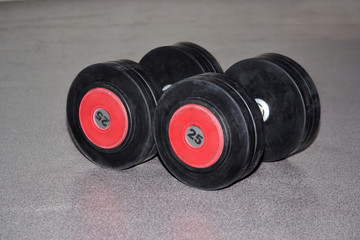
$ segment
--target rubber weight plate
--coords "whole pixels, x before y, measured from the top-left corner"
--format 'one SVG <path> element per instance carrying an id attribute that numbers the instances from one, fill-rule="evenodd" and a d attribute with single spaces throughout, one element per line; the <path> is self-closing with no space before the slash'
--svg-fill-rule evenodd
<path id="1" fill-rule="evenodd" d="M 150 157 L 154 147 L 151 129 L 151 115 L 155 108 L 156 103 L 151 91 L 134 69 L 130 67 L 128 62 L 124 63 L 119 61 L 92 65 L 86 68 L 77 75 L 70 88 L 67 101 L 67 116 L 69 132 L 78 149 L 91 161 L 101 166 L 122 169 L 130 167 Z"/>
<path id="2" fill-rule="evenodd" d="M 214 57 L 207 51 L 203 48 L 193 43 L 187 42 L 182 42 L 174 45 L 156 48 L 148 53 L 140 60 L 139 64 L 143 67 L 151 72 L 153 77 L 161 87 L 162 90 L 166 90 L 170 85 L 180 80 L 199 74 L 209 72 L 217 72 L 222 73 L 223 71 Z"/>
<path id="3" fill-rule="evenodd" d="M 258 164 L 264 147 L 261 116 L 255 101 L 248 96 L 243 88 L 224 74 L 208 73 L 191 77 L 176 83 L 163 94 L 156 109 L 153 125 L 154 135 L 159 154 L 162 161 L 171 174 L 184 183 L 190 186 L 207 190 L 221 189 L 234 183 L 249 174 Z"/>
<path id="4" fill-rule="evenodd" d="M 265 138 L 266 147 L 264 152 L 263 161 L 275 161 L 283 159 L 303 149 L 310 141 L 314 139 L 314 129 L 318 129 L 317 123 L 320 116 L 316 113 L 317 109 L 314 98 L 309 89 L 309 85 L 300 74 L 298 69 L 277 54 L 265 54 L 251 59 L 247 59 L 239 62 L 230 67 L 225 73 L 242 84 L 249 93 L 257 102 L 263 114 Z"/>
<path id="5" fill-rule="evenodd" d="M 297 151 L 297 153 L 307 148 L 315 139 L 319 130 L 320 126 L 320 117 L 321 113 L 320 100 L 319 95 L 314 82 L 310 76 L 302 66 L 290 58 L 279 54 L 271 53 L 263 54 L 264 56 L 268 56 L 273 59 L 283 63 L 285 65 L 290 69 L 289 71 L 296 75 L 299 80 L 303 82 L 300 89 L 304 92 L 303 95 L 304 99 L 308 101 L 305 102 L 306 106 L 307 121 L 308 127 L 306 127 L 307 133 L 303 142 Z"/>

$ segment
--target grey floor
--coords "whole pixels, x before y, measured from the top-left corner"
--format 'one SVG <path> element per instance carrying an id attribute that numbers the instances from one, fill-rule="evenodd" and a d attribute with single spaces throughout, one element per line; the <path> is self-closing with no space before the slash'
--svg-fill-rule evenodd
<path id="1" fill-rule="evenodd" d="M 359 155 L 360 137 L 360 1 L 352 1 L 237 1 L 78 1 L 50 1 L 0 2 L 0 239 L 327 239 L 360 239 L 360 159 Z M 126 58 L 137 61 L 152 48 L 185 40 L 200 44 L 214 54 L 225 69 L 237 61 L 266 52 L 277 52 L 290 56 L 302 64 L 313 77 L 321 97 L 322 109 L 321 130 L 315 142 L 308 149 L 283 161 L 272 163 L 263 163 L 253 175 L 227 189 L 211 192 L 194 189 L 181 184 L 166 171 L 157 158 L 126 171 L 116 171 L 99 168 L 88 161 L 76 150 L 66 131 L 65 108 L 67 92 L 75 75 L 87 65 L 112 59 Z"/>

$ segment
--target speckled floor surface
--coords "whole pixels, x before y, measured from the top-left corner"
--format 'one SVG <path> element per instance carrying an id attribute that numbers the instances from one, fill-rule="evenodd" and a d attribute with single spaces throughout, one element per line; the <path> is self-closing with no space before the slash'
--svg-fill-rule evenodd
<path id="1" fill-rule="evenodd" d="M 360 159 L 359 155 L 360 137 L 360 67 L 360 1 L 215 1 L 78 1 L 46 1 L 0 2 L 0 239 L 308 239 L 360 239 Z M 119 172 L 100 168 L 87 161 L 74 146 L 67 133 L 65 117 L 65 105 L 68 88 L 76 74 L 87 65 L 112 59 L 128 58 L 137 61 L 152 48 L 185 40 L 198 43 L 214 54 L 225 70 L 236 61 L 266 52 L 277 52 L 290 56 L 302 64 L 312 76 L 319 90 L 322 106 L 322 125 L 317 140 L 308 149 L 281 162 L 263 163 L 253 175 L 229 188 L 220 191 L 208 192 L 187 187 L 172 177 L 163 167 L 157 158 L 131 169 Z"/>

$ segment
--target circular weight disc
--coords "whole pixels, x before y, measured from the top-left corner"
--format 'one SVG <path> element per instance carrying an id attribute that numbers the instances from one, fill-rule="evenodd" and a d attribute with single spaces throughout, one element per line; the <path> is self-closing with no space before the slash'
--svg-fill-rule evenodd
<path id="1" fill-rule="evenodd" d="M 195 168 L 206 168 L 212 166 L 219 158 L 224 147 L 224 138 L 220 122 L 219 122 L 214 114 L 209 110 L 201 105 L 193 104 L 188 104 L 178 108 L 171 118 L 169 126 L 169 139 L 172 147 L 176 155 L 186 164 Z"/>
<path id="2" fill-rule="evenodd" d="M 298 147 L 293 153 L 301 151 L 308 140 L 309 135 L 313 127 L 314 119 L 315 114 L 313 110 L 313 100 L 310 92 L 309 87 L 306 82 L 302 77 L 300 73 L 288 62 L 284 59 L 282 55 L 278 54 L 269 53 L 263 54 L 258 57 L 260 58 L 264 58 L 269 60 L 278 65 L 286 71 L 296 83 L 298 87 L 304 101 L 305 111 L 305 124 L 304 131 L 302 136 Z"/>
<path id="3" fill-rule="evenodd" d="M 85 94 L 85 95 L 81 101 L 79 109 L 79 118 L 82 129 L 89 140 L 97 146 L 101 148 L 108 149 L 114 148 L 120 145 L 124 140 L 126 136 L 128 128 L 128 117 L 125 106 L 116 94 L 105 88 L 94 88 Z"/>
<path id="4" fill-rule="evenodd" d="M 181 44 L 177 44 L 170 46 L 165 46 L 154 49 L 146 54 L 140 61 L 139 64 L 149 71 L 153 77 L 158 83 L 162 91 L 166 89 L 166 87 L 180 80 L 199 74 L 207 72 L 213 71 L 213 68 L 203 56 L 197 51 L 189 47 L 186 47 Z M 216 61 L 214 57 L 212 62 L 215 66 L 217 63 L 216 71 L 222 71 L 219 64 Z M 211 55 L 210 53 L 207 54 Z"/>
<path id="5" fill-rule="evenodd" d="M 254 99 L 261 99 L 268 105 L 270 113 L 268 119 L 264 122 L 265 144 L 265 149 L 263 157 L 263 161 L 275 161 L 283 159 L 289 156 L 298 148 L 304 132 L 305 124 L 305 108 L 303 99 L 300 91 L 297 85 L 288 73 L 284 69 L 268 60 L 264 59 L 254 58 L 241 61 L 236 63 L 227 70 L 226 74 L 241 84 Z"/>
<path id="6" fill-rule="evenodd" d="M 156 104 L 152 93 L 147 84 L 139 76 L 130 65 L 118 61 L 91 65 L 80 72 L 74 80 L 69 90 L 67 101 L 67 119 L 69 132 L 74 142 L 80 151 L 91 161 L 103 167 L 109 167 L 117 169 L 123 169 L 131 167 L 145 160 L 150 157 L 150 153 L 154 154 L 154 144 L 151 125 L 153 111 L 154 113 Z M 102 129 L 95 120 L 96 114 L 99 110 L 103 115 L 106 111 L 109 115 L 109 127 Z M 101 136 L 110 137 L 105 141 Z M 107 99 L 101 100 L 105 95 Z M 113 131 L 114 128 L 120 131 Z M 115 95 L 107 94 L 110 92 Z M 109 131 L 109 135 L 105 134 Z"/>
<path id="7" fill-rule="evenodd" d="M 258 58 L 265 59 L 277 65 L 285 71 L 289 75 L 296 85 L 302 97 L 303 101 L 304 108 L 305 118 L 304 130 L 299 140 L 299 143 L 297 147 L 291 154 L 293 154 L 297 152 L 302 146 L 311 128 L 312 118 L 312 113 L 311 108 L 307 107 L 312 105 L 312 100 L 308 90 L 307 86 L 298 72 L 296 71 L 281 59 L 278 57 L 272 54 L 263 54 L 259 56 L 258 57 Z"/>
<path id="8" fill-rule="evenodd" d="M 189 186 L 207 190 L 221 189 L 230 185 L 244 177 L 254 156 L 255 139 L 259 136 L 255 136 L 254 123 L 245 99 L 250 99 L 250 97 L 241 98 L 239 94 L 228 83 L 232 81 L 224 74 L 209 73 L 199 75 L 180 81 L 167 90 L 161 98 L 157 107 L 153 123 L 155 140 L 161 160 L 169 171 L 178 179 Z M 205 141 L 197 146 L 193 143 L 189 142 L 187 134 L 194 133 L 190 128 L 194 126 L 198 127 L 193 129 L 196 135 L 204 136 Z M 193 151 L 209 148 L 212 146 L 212 154 L 202 153 L 196 156 L 200 159 L 191 156 Z M 256 108 L 256 104 L 253 99 L 251 104 Z M 183 153 L 190 154 L 184 158 Z M 197 114 L 190 114 L 195 110 Z M 198 129 L 202 131 L 199 135 Z M 214 142 L 208 144 L 210 140 Z"/>
<path id="9" fill-rule="evenodd" d="M 292 59 L 283 55 L 272 53 L 270 54 L 265 54 L 277 59 L 278 59 L 291 68 L 296 73 L 301 76 L 300 79 L 305 83 L 304 90 L 306 97 L 311 99 L 306 106 L 309 124 L 308 132 L 303 143 L 297 152 L 301 151 L 307 148 L 315 139 L 319 130 L 320 124 L 320 115 L 321 113 L 320 100 L 318 92 L 314 82 L 310 76 L 302 66 Z"/>

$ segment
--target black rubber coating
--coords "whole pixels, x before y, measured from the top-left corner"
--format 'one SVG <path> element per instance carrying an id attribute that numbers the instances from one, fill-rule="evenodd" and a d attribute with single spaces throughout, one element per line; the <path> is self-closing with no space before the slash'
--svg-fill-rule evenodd
<path id="1" fill-rule="evenodd" d="M 121 60 L 95 64 L 87 67 L 79 73 L 73 82 L 68 93 L 67 104 L 67 118 L 69 133 L 75 144 L 82 154 L 94 163 L 104 167 L 108 167 L 116 169 L 125 169 L 145 161 L 153 157 L 156 153 L 156 148 L 152 133 L 152 120 L 157 102 L 163 92 L 164 85 L 172 84 L 184 78 L 201 73 L 210 72 L 222 72 L 220 65 L 212 55 L 204 49 L 193 43 L 184 42 L 173 45 L 157 48 L 146 54 L 139 64 L 128 60 Z M 125 139 L 118 147 L 111 149 L 104 149 L 97 146 L 90 141 L 86 136 L 81 127 L 79 117 L 79 108 L 81 101 L 87 92 L 98 87 L 105 88 L 111 91 L 117 95 L 125 105 L 129 120 L 128 132 Z"/>
<path id="2" fill-rule="evenodd" d="M 207 72 L 211 72 L 222 73 L 223 71 L 220 65 L 217 61 L 213 55 L 212 55 L 206 50 L 198 45 L 195 44 L 190 42 L 181 42 L 176 45 L 179 45 L 186 46 L 194 50 L 199 54 L 201 58 L 205 59 L 205 60 L 207 63 L 208 67 L 209 67 Z M 188 51 L 191 52 L 191 50 Z"/>
<path id="3" fill-rule="evenodd" d="M 128 62 L 116 61 L 118 62 L 112 62 L 96 64 L 90 66 L 81 71 L 74 80 L 69 91 L 67 101 L 67 116 L 69 132 L 75 144 L 82 153 L 91 161 L 103 167 L 109 167 L 117 169 L 124 169 L 132 166 L 149 158 L 154 148 L 151 124 L 152 117 L 156 104 L 150 89 L 144 81 L 137 73 L 134 69 L 130 67 Z M 79 118 L 79 109 L 80 103 L 86 93 L 90 90 L 99 87 L 104 88 L 113 92 L 121 99 L 125 106 L 129 117 L 129 124 L 127 136 L 120 146 L 112 149 L 104 149 L 97 146 L 88 139 L 82 129 Z"/>
<path id="4" fill-rule="evenodd" d="M 148 53 L 140 60 L 139 64 L 143 67 L 151 72 L 153 77 L 161 87 L 161 91 L 166 86 L 174 83 L 178 81 L 201 73 L 212 72 L 217 72 L 222 73 L 223 71 L 214 57 L 207 51 L 201 47 L 195 44 L 187 42 L 183 42 L 170 46 L 165 46 L 154 49 Z"/>
<path id="5" fill-rule="evenodd" d="M 304 149 L 311 144 L 314 139 L 319 128 L 320 112 L 320 103 L 316 88 L 313 82 L 307 73 L 294 61 L 288 58 L 278 54 L 264 54 L 255 58 L 247 59 L 239 62 L 230 67 L 225 73 L 244 87 L 254 99 L 261 99 L 267 103 L 270 109 L 270 117 L 264 122 L 265 142 L 265 148 L 263 160 L 269 162 L 284 159 L 291 155 Z"/>
<path id="6" fill-rule="evenodd" d="M 306 85 L 302 85 L 304 93 L 304 98 L 310 98 L 310 101 L 306 105 L 308 122 L 309 126 L 308 128 L 308 133 L 304 140 L 303 144 L 298 148 L 297 153 L 305 149 L 312 144 L 316 137 L 320 127 L 320 122 L 321 108 L 319 95 L 314 82 L 310 76 L 303 67 L 292 59 L 283 55 L 278 54 L 274 53 L 268 53 L 270 54 L 265 54 L 282 62 L 294 71 L 305 84 Z"/>
<path id="7" fill-rule="evenodd" d="M 154 119 L 153 126 L 155 140 L 162 161 L 171 174 L 184 183 L 190 186 L 206 190 L 214 190 L 224 188 L 243 178 L 253 171 L 258 164 L 264 147 L 262 123 L 262 118 L 256 102 L 249 96 L 241 86 L 224 74 L 214 73 L 207 73 L 191 77 L 176 83 L 164 93 L 159 102 Z M 169 124 L 172 117 L 176 110 L 189 103 L 201 105 L 211 111 L 216 117 L 220 123 L 223 131 L 224 139 L 224 148 L 220 157 L 216 163 L 206 168 L 195 168 L 185 164 L 175 153 L 171 145 L 169 135 Z"/>

